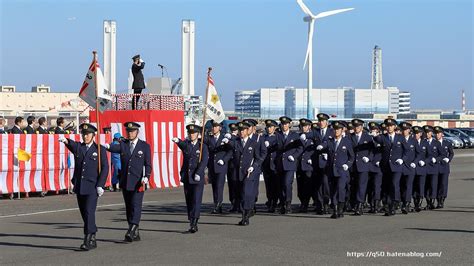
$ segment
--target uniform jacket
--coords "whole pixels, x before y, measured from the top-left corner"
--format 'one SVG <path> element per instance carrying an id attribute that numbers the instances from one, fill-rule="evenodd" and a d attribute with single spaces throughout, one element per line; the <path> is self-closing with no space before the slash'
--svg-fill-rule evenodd
<path id="1" fill-rule="evenodd" d="M 228 163 L 231 158 L 233 153 L 231 145 L 223 143 L 224 135 L 220 134 L 217 140 L 214 136 L 206 136 L 204 143 L 207 145 L 209 153 L 208 168 L 211 173 L 227 173 L 228 167 Z M 224 165 L 220 165 L 216 162 L 223 159 Z"/>
<path id="2" fill-rule="evenodd" d="M 200 149 L 201 139 L 198 139 L 193 146 L 192 142 L 188 139 L 184 140 L 181 140 L 177 143 L 178 147 L 182 150 L 183 154 L 183 162 L 180 173 L 181 182 L 191 184 L 204 184 L 205 170 L 209 160 L 209 154 L 207 145 L 204 142 L 202 149 L 202 156 L 201 161 L 199 161 L 201 152 Z M 195 181 L 195 175 L 199 175 L 200 179 L 199 181 Z"/>

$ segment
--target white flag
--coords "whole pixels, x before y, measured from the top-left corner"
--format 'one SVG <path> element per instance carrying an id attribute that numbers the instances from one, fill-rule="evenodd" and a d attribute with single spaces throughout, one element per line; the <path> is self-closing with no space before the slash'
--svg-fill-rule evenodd
<path id="1" fill-rule="evenodd" d="M 130 94 L 130 95 L 134 93 L 133 89 L 132 88 L 134 80 L 133 74 L 130 68 L 129 70 L 128 85 L 128 94 Z"/>
<path id="2" fill-rule="evenodd" d="M 110 91 L 107 89 L 105 81 L 101 70 L 97 61 L 94 59 L 89 68 L 79 94 L 79 97 L 92 107 L 96 109 L 96 101 L 99 101 L 99 108 L 98 108 L 101 113 L 106 110 L 112 108 L 112 99 Z M 98 94 L 96 97 L 96 86 Z M 95 79 L 95 74 L 97 76 Z M 97 84 L 94 82 L 97 81 Z"/>
<path id="3" fill-rule="evenodd" d="M 206 113 L 210 118 L 219 123 L 225 120 L 225 116 L 224 111 L 222 107 L 220 99 L 218 95 L 213 81 L 211 77 L 209 75 L 208 80 L 208 92 L 206 104 Z"/>

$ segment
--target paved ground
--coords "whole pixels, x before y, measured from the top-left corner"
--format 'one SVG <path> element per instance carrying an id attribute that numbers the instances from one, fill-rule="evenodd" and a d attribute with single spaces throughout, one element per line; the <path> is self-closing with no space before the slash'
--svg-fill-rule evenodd
<path id="1" fill-rule="evenodd" d="M 182 190 L 150 191 L 146 194 L 141 226 L 142 241 L 128 244 L 122 242 L 126 227 L 124 208 L 120 193 L 109 192 L 101 198 L 97 215 L 98 235 L 98 249 L 88 252 L 77 251 L 82 239 L 82 224 L 74 196 L 63 195 L 21 200 L 0 200 L 0 264 L 121 264 L 317 264 L 443 264 L 472 265 L 474 261 L 474 150 L 456 150 L 449 187 L 449 195 L 445 209 L 392 217 L 388 218 L 381 215 L 366 215 L 359 217 L 347 215 L 344 219 L 333 220 L 328 217 L 311 214 L 295 214 L 284 216 L 263 213 L 264 192 L 261 184 L 260 212 L 251 219 L 251 226 L 241 228 L 235 224 L 240 220 L 238 214 L 210 215 L 210 204 L 206 204 L 197 235 L 182 233 L 188 228 Z M 206 185 L 204 202 L 211 202 L 211 187 Z M 393 252 L 411 253 L 417 257 L 401 257 Z"/>

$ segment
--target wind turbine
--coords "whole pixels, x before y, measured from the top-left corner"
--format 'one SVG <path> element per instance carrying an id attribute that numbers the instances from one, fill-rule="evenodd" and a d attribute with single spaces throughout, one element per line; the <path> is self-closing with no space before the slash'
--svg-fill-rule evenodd
<path id="1" fill-rule="evenodd" d="M 318 19 L 329 16 L 348 11 L 352 10 L 355 8 L 350 8 L 334 10 L 330 11 L 322 12 L 314 16 L 310 10 L 303 2 L 303 0 L 298 0 L 296 1 L 302 10 L 307 16 L 304 17 L 304 21 L 308 23 L 308 42 L 305 60 L 304 64 L 303 69 L 308 65 L 308 77 L 307 100 L 307 119 L 313 119 L 314 117 L 312 103 L 312 86 L 313 88 L 312 81 L 312 42 L 314 30 L 314 24 L 316 19 Z"/>

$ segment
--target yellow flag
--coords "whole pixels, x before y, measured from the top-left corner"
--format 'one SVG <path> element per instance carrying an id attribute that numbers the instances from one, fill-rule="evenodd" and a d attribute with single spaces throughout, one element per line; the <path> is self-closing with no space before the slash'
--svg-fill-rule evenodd
<path id="1" fill-rule="evenodd" d="M 31 158 L 31 154 L 30 154 L 27 152 L 19 148 L 18 150 L 18 154 L 17 154 L 19 162 L 20 161 L 29 161 Z"/>

